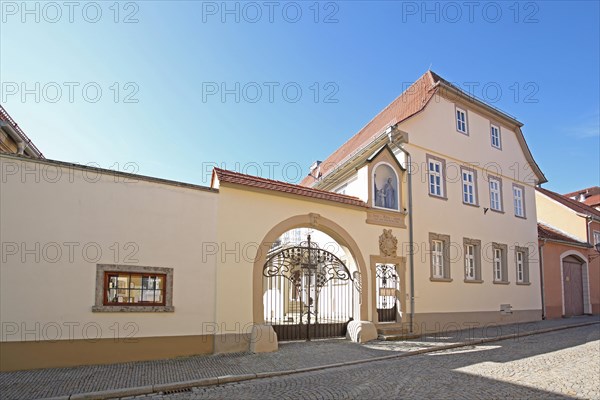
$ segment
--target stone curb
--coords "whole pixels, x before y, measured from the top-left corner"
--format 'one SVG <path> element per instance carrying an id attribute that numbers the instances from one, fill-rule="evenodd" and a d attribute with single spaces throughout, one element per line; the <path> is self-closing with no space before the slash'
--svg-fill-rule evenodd
<path id="1" fill-rule="evenodd" d="M 100 400 L 152 394 L 162 392 L 190 389 L 196 387 L 210 386 L 255 379 L 283 376 L 355 365 L 366 363 L 407 357 L 440 351 L 522 337 L 598 324 L 600 321 L 593 321 L 584 323 L 548 328 L 527 332 L 521 332 L 489 338 L 478 339 L 406 352 L 406 353 L 383 356 L 332 364 L 288 370 L 239 375 L 230 375 L 186 381 L 117 389 L 76 394 L 44 399 L 47 400 Z"/>

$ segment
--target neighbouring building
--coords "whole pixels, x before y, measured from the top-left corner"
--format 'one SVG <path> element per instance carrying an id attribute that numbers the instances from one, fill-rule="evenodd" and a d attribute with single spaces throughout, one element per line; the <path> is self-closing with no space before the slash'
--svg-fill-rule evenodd
<path id="1" fill-rule="evenodd" d="M 582 203 L 539 186 L 536 191 L 536 204 L 538 211 L 539 252 L 542 267 L 543 301 L 545 318 L 554 318 L 567 317 L 585 314 L 600 314 L 600 211 Z"/>
<path id="2" fill-rule="evenodd" d="M 600 186 L 594 186 L 584 189 L 578 191 L 565 194 L 563 195 L 569 198 L 583 203 L 600 211 Z"/>
<path id="3" fill-rule="evenodd" d="M 0 106 L 0 152 L 4 152 L 25 155 L 34 158 L 44 158 L 43 154 L 40 151 L 21 129 L 1 105 Z"/>
<path id="4" fill-rule="evenodd" d="M 279 340 L 348 335 L 353 341 L 368 341 L 380 334 L 438 332 L 475 326 L 541 320 L 542 312 L 535 186 L 546 181 L 526 144 L 519 120 L 470 96 L 429 70 L 325 161 L 315 163 L 300 186 L 215 168 L 210 188 L 16 154 L 1 154 L 2 186 L 0 201 L 2 246 L 0 286 L 2 328 L 0 368 L 4 370 L 116 362 L 235 351 L 274 351 Z"/>

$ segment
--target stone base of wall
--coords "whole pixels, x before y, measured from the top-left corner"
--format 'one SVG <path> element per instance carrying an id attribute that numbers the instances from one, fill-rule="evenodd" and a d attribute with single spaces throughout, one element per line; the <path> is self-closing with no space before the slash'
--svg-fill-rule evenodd
<path id="1" fill-rule="evenodd" d="M 555 306 L 551 306 L 547 305 L 546 308 L 546 319 L 553 319 L 562 318 L 562 307 L 561 305 Z"/>
<path id="2" fill-rule="evenodd" d="M 186 336 L 146 337 L 125 339 L 72 340 L 40 341 L 0 342 L 0 372 L 46 368 L 67 367 L 84 365 L 107 364 L 137 361 L 145 361 L 199 355 L 240 352 L 264 352 L 277 350 L 277 337 L 271 326 L 259 326 L 264 328 L 258 333 L 243 334 L 200 335 Z"/>
<path id="3" fill-rule="evenodd" d="M 4 372 L 9 371 L 61 367 L 67 367 L 83 365 L 118 363 L 136 361 L 144 361 L 213 353 L 215 342 L 213 335 L 146 337 L 139 338 L 121 339 L 77 340 L 4 342 L 0 342 L 0 371 Z"/>
<path id="4" fill-rule="evenodd" d="M 489 327 L 507 324 L 522 323 L 538 321 L 542 320 L 542 309 L 538 310 L 513 310 L 511 314 L 504 314 L 499 311 L 473 312 L 439 313 L 416 313 L 414 316 L 413 330 L 415 334 L 442 333 L 473 328 Z"/>

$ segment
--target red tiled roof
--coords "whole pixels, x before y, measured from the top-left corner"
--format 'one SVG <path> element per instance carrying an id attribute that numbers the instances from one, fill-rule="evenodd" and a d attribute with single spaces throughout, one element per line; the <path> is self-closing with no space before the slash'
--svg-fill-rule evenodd
<path id="1" fill-rule="evenodd" d="M 569 208 L 577 212 L 585 214 L 600 219 L 600 211 L 597 210 L 585 204 L 569 198 L 565 196 L 541 187 L 536 187 L 536 190 L 545 195 Z"/>
<path id="2" fill-rule="evenodd" d="M 565 194 L 563 195 L 570 198 L 573 197 L 577 197 L 575 200 L 579 201 L 578 197 L 582 194 L 586 197 L 584 200 L 580 202 L 592 207 L 600 205 L 600 186 L 594 186 L 588 188 L 582 189 L 578 191 Z"/>
<path id="3" fill-rule="evenodd" d="M 387 128 L 410 117 L 424 109 L 424 108 L 435 93 L 434 84 L 441 79 L 431 71 L 427 71 L 405 91 L 382 111 L 378 114 L 357 133 L 333 153 L 322 163 L 320 172 L 324 176 L 329 172 L 342 164 L 345 159 L 361 147 L 369 143 Z M 305 186 L 310 186 L 316 181 L 310 174 L 301 181 L 300 185 Z"/>
<path id="4" fill-rule="evenodd" d="M 542 239 L 553 240 L 575 244 L 576 245 L 590 247 L 587 243 L 579 241 L 571 237 L 565 235 L 551 226 L 546 225 L 542 223 L 537 223 L 538 234 L 538 238 Z"/>
<path id="5" fill-rule="evenodd" d="M 221 183 L 228 183 L 281 192 L 302 196 L 363 207 L 369 207 L 366 203 L 356 197 L 315 189 L 293 184 L 239 173 L 232 171 L 217 168 L 213 168 L 213 172 L 218 178 Z"/>
<path id="6" fill-rule="evenodd" d="M 585 204 L 591 207 L 595 207 L 599 205 L 600 205 L 600 194 L 596 194 L 586 198 L 583 202 Z"/>
<path id="7" fill-rule="evenodd" d="M 564 196 L 569 197 L 578 196 L 576 195 L 582 194 L 593 195 L 600 194 L 600 187 L 598 186 L 594 186 L 587 188 L 576 191 L 569 193 L 564 194 Z"/>

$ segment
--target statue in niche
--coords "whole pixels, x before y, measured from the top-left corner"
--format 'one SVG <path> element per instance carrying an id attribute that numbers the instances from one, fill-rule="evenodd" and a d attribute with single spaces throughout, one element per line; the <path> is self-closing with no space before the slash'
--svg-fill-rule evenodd
<path id="1" fill-rule="evenodd" d="M 377 167 L 373 176 L 373 206 L 394 210 L 398 210 L 398 192 L 396 174 L 394 170 L 388 165 L 383 164 Z"/>

